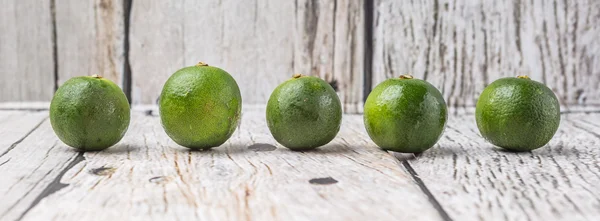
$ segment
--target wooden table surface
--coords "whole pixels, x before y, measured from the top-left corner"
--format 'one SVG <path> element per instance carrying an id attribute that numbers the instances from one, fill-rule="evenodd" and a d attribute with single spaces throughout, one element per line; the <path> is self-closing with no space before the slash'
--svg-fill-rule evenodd
<path id="1" fill-rule="evenodd" d="M 472 109 L 452 109 L 444 135 L 436 146 L 420 155 L 391 153 L 378 149 L 366 134 L 361 115 L 344 115 L 342 128 L 335 141 L 314 151 L 293 152 L 275 143 L 265 123 L 264 112 L 259 108 L 244 108 L 241 125 L 230 140 L 223 145 L 208 151 L 191 151 L 177 145 L 167 137 L 153 108 L 134 107 L 130 128 L 123 140 L 115 146 L 100 152 L 77 152 L 60 142 L 52 130 L 45 105 L 14 105 L 0 105 L 0 220 L 502 220 L 600 220 L 600 108 L 580 107 L 564 108 L 560 128 L 548 146 L 531 152 L 515 153 L 496 149 L 478 134 Z"/>

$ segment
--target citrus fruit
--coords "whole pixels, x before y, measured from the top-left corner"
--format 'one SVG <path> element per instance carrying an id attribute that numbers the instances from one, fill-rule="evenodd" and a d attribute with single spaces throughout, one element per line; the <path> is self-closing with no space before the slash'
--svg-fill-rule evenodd
<path id="1" fill-rule="evenodd" d="M 50 119 L 52 127 L 59 139 L 69 146 L 85 151 L 90 150 L 101 150 L 112 146 L 122 139 L 129 125 L 130 119 L 130 107 L 127 98 L 121 89 L 115 84 L 109 80 L 96 75 L 71 78 L 58 88 L 51 102 L 50 109 Z"/>
<path id="2" fill-rule="evenodd" d="M 342 117 L 341 103 L 334 89 L 326 82 L 320 78 L 296 74 L 293 78 L 284 82 L 275 89 L 268 100 L 266 115 L 268 126 L 276 141 L 288 148 L 294 150 L 309 150 L 326 144 L 333 140 L 339 131 Z"/>
<path id="3" fill-rule="evenodd" d="M 366 129 L 370 137 L 380 148 L 397 152 L 416 153 L 422 152 L 432 147 L 439 139 L 445 127 L 447 119 L 447 107 L 442 95 L 434 86 L 423 80 L 415 79 L 409 75 L 403 75 L 398 78 L 389 79 L 377 85 L 369 95 L 365 103 L 364 112 L 364 121 Z"/>
<path id="4" fill-rule="evenodd" d="M 557 130 L 560 122 L 560 108 L 558 100 L 552 90 L 541 83 L 532 80 L 525 76 L 498 79 L 484 89 L 478 100 L 476 107 L 476 119 L 477 125 L 482 136 L 494 145 L 513 151 L 527 151 L 539 148 L 543 146 L 549 142 Z"/>
<path id="5" fill-rule="evenodd" d="M 183 68 L 175 72 L 166 82 L 160 95 L 159 108 L 160 116 L 163 127 L 169 137 L 179 145 L 193 149 L 207 149 L 218 146 L 226 142 L 234 132 L 239 122 L 242 104 L 242 100 L 239 88 L 234 78 L 224 70 L 201 62 L 196 65 Z"/>

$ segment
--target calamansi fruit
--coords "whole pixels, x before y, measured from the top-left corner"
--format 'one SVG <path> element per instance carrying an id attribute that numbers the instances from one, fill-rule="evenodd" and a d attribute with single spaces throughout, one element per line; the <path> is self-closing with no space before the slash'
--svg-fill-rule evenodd
<path id="1" fill-rule="evenodd" d="M 377 85 L 369 95 L 366 101 L 364 109 L 364 124 L 369 135 L 376 144 L 383 149 L 399 152 L 412 153 L 417 153 L 422 152 L 432 147 L 439 139 L 445 127 L 447 119 L 447 107 L 442 95 L 434 86 L 423 80 L 415 79 L 409 75 L 403 75 L 398 78 L 389 79 Z"/>
<path id="2" fill-rule="evenodd" d="M 50 119 L 52 127 L 59 139 L 69 146 L 82 150 L 102 150 L 112 146 L 122 139 L 127 130 L 130 120 L 130 107 L 127 98 L 121 89 L 115 84 L 109 80 L 101 77 L 97 75 L 72 78 L 59 87 L 54 96 L 51 102 L 50 109 Z"/>
<path id="3" fill-rule="evenodd" d="M 181 69 L 174 73 L 167 81 L 164 86 L 160 97 L 159 106 L 160 117 L 163 127 L 170 138 L 178 144 L 193 149 L 207 149 L 222 145 L 233 134 L 240 120 L 242 100 L 239 88 L 234 78 L 224 70 L 200 62 L 199 64 Z"/>
<path id="4" fill-rule="evenodd" d="M 476 106 L 476 117 L 477 125 L 482 136 L 494 145 L 513 151 L 527 151 L 539 148 L 548 143 L 557 131 L 560 121 L 560 106 L 558 100 L 552 90 L 543 84 L 535 81 L 526 76 L 519 76 L 499 79 L 486 87 L 480 96 Z"/>
<path id="5" fill-rule="evenodd" d="M 309 76 L 305 76 L 297 74 L 291 79 L 283 83 L 276 88 L 271 95 L 268 101 L 266 113 L 266 117 L 269 129 L 276 141 L 284 146 L 293 150 L 306 150 L 315 148 L 326 144 L 333 140 L 340 129 L 342 114 L 341 103 L 334 89 L 326 82 L 320 78 Z"/>

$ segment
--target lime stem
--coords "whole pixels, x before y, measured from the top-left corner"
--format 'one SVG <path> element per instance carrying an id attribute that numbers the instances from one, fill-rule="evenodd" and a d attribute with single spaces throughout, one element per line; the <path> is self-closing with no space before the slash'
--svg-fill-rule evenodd
<path id="1" fill-rule="evenodd" d="M 525 79 L 530 80 L 530 78 L 526 75 L 520 75 L 516 77 L 520 79 Z"/>
<path id="2" fill-rule="evenodd" d="M 102 78 L 100 75 L 96 74 L 95 74 L 90 77 L 97 78 Z"/>
<path id="3" fill-rule="evenodd" d="M 209 65 L 203 62 L 198 62 L 196 66 L 207 66 Z"/>
<path id="4" fill-rule="evenodd" d="M 302 74 L 296 73 L 298 74 L 294 74 L 293 77 L 294 78 L 299 78 L 303 76 Z"/>
<path id="5" fill-rule="evenodd" d="M 403 74 L 405 75 L 400 75 L 400 77 L 398 78 L 403 79 L 413 79 L 413 76 L 409 74 Z"/>

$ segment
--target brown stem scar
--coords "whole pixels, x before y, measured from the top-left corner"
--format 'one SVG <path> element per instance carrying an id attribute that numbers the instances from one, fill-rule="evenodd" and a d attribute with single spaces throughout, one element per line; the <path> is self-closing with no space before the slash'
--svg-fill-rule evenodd
<path id="1" fill-rule="evenodd" d="M 409 74 L 403 74 L 405 75 L 400 75 L 400 79 L 413 79 L 413 76 Z"/>

